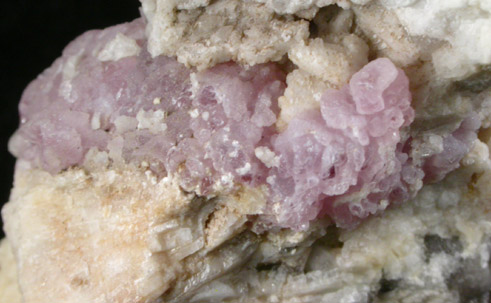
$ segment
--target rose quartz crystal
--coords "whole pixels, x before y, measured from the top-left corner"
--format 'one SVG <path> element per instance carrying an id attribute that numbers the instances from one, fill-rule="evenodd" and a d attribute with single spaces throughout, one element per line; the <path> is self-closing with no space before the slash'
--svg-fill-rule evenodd
<path id="1" fill-rule="evenodd" d="M 389 204 L 407 200 L 417 191 L 424 176 L 423 168 L 414 165 L 409 157 L 410 140 L 401 137 L 400 129 L 410 125 L 414 118 L 407 76 L 388 59 L 375 59 L 353 76 L 348 84 L 339 90 L 327 90 L 321 98 L 320 109 L 301 113 L 292 120 L 285 131 L 278 133 L 274 125 L 279 111 L 277 100 L 285 88 L 285 73 L 275 64 L 264 64 L 246 68 L 233 63 L 221 64 L 202 72 L 187 69 L 173 58 L 160 56 L 153 59 L 147 52 L 143 20 L 136 21 L 104 30 L 85 33 L 66 48 L 61 58 L 29 85 L 20 102 L 21 126 L 10 142 L 10 149 L 14 155 L 52 173 L 77 165 L 82 165 L 89 150 L 94 148 L 106 152 L 111 160 L 138 164 L 145 163 L 159 175 L 171 174 L 179 176 L 183 189 L 203 195 L 214 195 L 234 184 L 267 185 L 270 197 L 263 221 L 284 227 L 305 228 L 310 221 L 327 214 L 340 226 L 351 227 L 370 215 L 382 212 Z M 424 168 L 439 178 L 456 167 L 472 141 L 468 134 L 476 128 L 471 121 L 464 121 L 460 129 L 444 140 L 444 152 L 429 158 Z M 101 51 L 119 34 L 134 40 L 141 49 L 138 54 L 109 60 L 99 60 Z"/>

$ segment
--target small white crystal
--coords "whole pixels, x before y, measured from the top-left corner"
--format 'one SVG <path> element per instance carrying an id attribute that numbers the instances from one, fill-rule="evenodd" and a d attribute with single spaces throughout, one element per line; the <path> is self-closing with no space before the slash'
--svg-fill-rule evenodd
<path id="1" fill-rule="evenodd" d="M 140 53 L 141 49 L 140 47 L 134 39 L 128 37 L 122 33 L 118 33 L 113 40 L 107 43 L 97 56 L 100 61 L 116 61 L 126 57 L 136 56 Z"/>

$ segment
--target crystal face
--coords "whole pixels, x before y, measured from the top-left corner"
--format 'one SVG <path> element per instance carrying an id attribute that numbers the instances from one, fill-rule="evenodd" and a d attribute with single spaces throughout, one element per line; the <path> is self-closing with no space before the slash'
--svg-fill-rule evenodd
<path id="1" fill-rule="evenodd" d="M 68 46 L 62 57 L 28 87 L 20 103 L 22 124 L 9 146 L 15 155 L 53 173 L 81 164 L 90 149 L 107 152 L 111 160 L 147 165 L 159 175 L 178 174 L 183 189 L 203 195 L 214 195 L 237 184 L 253 186 L 267 185 L 269 192 L 269 200 L 264 220 L 283 227 L 303 228 L 319 216 L 329 215 L 340 227 L 352 227 L 370 215 L 379 213 L 392 203 L 408 200 L 420 188 L 424 175 L 422 167 L 413 165 L 408 153 L 410 146 L 409 137 L 401 138 L 400 130 L 410 125 L 414 118 L 408 79 L 389 59 L 383 58 L 372 61 L 352 76 L 348 84 L 338 90 L 330 89 L 324 92 L 320 100 L 320 110 L 309 110 L 298 114 L 281 133 L 274 127 L 279 111 L 277 100 L 285 90 L 285 73 L 276 64 L 262 64 L 247 68 L 231 63 L 223 63 L 204 71 L 196 72 L 183 66 L 172 58 L 161 56 L 152 59 L 144 48 L 143 21 L 136 21 L 104 30 L 86 33 Z M 442 153 L 433 155 L 423 166 L 440 178 L 457 167 L 460 160 L 468 151 L 478 124 L 470 117 L 455 133 L 444 139 Z M 105 59 L 118 40 L 123 40 L 123 55 L 117 54 L 115 61 Z M 134 52 L 135 45 L 144 49 Z M 128 47 L 131 53 L 123 56 Z"/>

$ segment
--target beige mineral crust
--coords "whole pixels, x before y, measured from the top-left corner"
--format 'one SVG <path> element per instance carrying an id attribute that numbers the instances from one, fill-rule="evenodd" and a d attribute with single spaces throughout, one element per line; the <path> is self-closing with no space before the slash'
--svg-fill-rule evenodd
<path id="1" fill-rule="evenodd" d="M 318 108 L 321 95 L 329 88 L 341 88 L 355 72 L 368 62 L 368 47 L 364 40 L 349 32 L 353 25 L 353 14 L 348 11 L 341 12 L 328 22 L 328 17 L 314 19 L 323 37 L 307 39 L 307 42 L 299 42 L 288 51 L 288 59 L 298 67 L 287 75 L 287 87 L 283 96 L 278 99 L 281 110 L 277 125 L 280 129 L 284 129 L 288 123 L 298 112 Z"/>
<path id="2" fill-rule="evenodd" d="M 339 87 L 348 82 L 349 78 L 357 71 L 368 62 L 367 58 L 368 54 L 368 47 L 365 42 L 355 35 L 346 34 L 335 43 L 326 43 L 320 38 L 309 40 L 308 45 L 301 43 L 294 46 L 289 52 L 289 59 L 301 69 L 306 71 L 320 79 L 333 85 Z"/>
<path id="3" fill-rule="evenodd" d="M 158 180 L 152 174 L 129 168 L 123 169 L 106 169 L 89 173 L 77 168 L 52 176 L 48 172 L 32 169 L 17 168 L 15 185 L 9 205 L 4 208 L 5 228 L 15 249 L 20 279 L 20 284 L 25 302 L 152 302 L 168 289 L 177 276 L 185 274 L 179 261 L 201 250 L 211 249 L 231 237 L 243 227 L 245 214 L 258 207 L 247 193 L 241 194 L 247 203 L 240 203 L 240 210 L 233 209 L 234 203 L 225 204 L 217 213 L 216 218 L 210 218 L 205 231 L 205 221 L 214 210 L 215 204 L 209 203 L 203 208 L 203 201 L 193 195 L 182 192 L 173 179 L 167 178 Z M 4 253 L 10 248 L 2 247 Z"/>
<path id="4" fill-rule="evenodd" d="M 358 30 L 369 42 L 373 50 L 376 51 L 378 56 L 388 57 L 397 64 L 403 67 L 417 63 L 423 53 L 422 48 L 431 53 L 430 45 L 421 45 L 415 38 L 410 36 L 402 25 L 394 12 L 386 9 L 382 6 L 376 3 L 365 6 L 353 6 L 353 11 L 356 17 L 356 21 Z"/>
<path id="5" fill-rule="evenodd" d="M 232 0 L 219 0 L 205 7 L 201 5 L 208 3 L 203 1 L 195 3 L 194 9 L 180 9 L 179 1 L 155 0 L 142 0 L 143 11 L 148 20 L 147 31 L 148 41 L 148 50 L 154 57 L 159 55 L 176 56 L 179 62 L 202 69 L 224 62 L 232 60 L 247 65 L 253 65 L 273 61 L 280 61 L 293 44 L 306 39 L 308 35 L 308 22 L 300 20 L 296 21 L 290 16 L 278 16 L 264 5 L 248 1 Z"/>
<path id="6" fill-rule="evenodd" d="M 12 251 L 12 249 L 9 243 L 5 238 L 0 243 L 0 302 L 17 303 L 22 303 L 22 298 L 21 293 L 19 288 L 17 272 L 16 263 Z"/>

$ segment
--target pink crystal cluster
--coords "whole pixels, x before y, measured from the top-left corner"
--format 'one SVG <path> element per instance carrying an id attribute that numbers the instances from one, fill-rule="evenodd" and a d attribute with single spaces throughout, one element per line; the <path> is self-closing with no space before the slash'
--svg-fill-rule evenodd
<path id="1" fill-rule="evenodd" d="M 273 201 L 282 205 L 276 213 L 277 221 L 286 226 L 299 227 L 304 223 L 314 219 L 322 212 L 330 215 L 339 225 L 350 226 L 356 221 L 385 208 L 390 201 L 407 199 L 410 195 L 408 187 L 424 177 L 421 171 L 412 166 L 407 154 L 403 152 L 399 130 L 413 122 L 414 112 L 410 105 L 411 99 L 408 80 L 402 70 L 396 68 L 390 60 L 382 58 L 371 62 L 353 76 L 348 85 L 339 90 L 329 90 L 321 97 L 321 110 L 305 113 L 291 121 L 286 131 L 278 135 L 274 142 L 274 149 L 281 159 L 279 167 L 272 170 L 271 174 L 268 178 L 273 194 Z"/>
<path id="2" fill-rule="evenodd" d="M 194 136 L 182 140 L 177 146 L 173 147 L 169 155 L 169 171 L 180 171 L 183 188 L 196 190 L 201 194 L 207 195 L 217 189 L 229 187 L 231 182 L 246 183 L 253 186 L 264 183 L 268 168 L 255 156 L 255 148 L 259 145 L 269 145 L 270 138 L 274 131 L 274 125 L 278 113 L 277 100 L 283 93 L 285 86 L 285 76 L 275 65 L 260 65 L 252 67 L 246 70 L 235 64 L 230 63 L 217 66 L 196 76 L 198 86 L 192 101 L 191 121 L 190 126 Z"/>
<path id="3" fill-rule="evenodd" d="M 10 142 L 10 149 L 17 157 L 28 160 L 50 172 L 54 173 L 74 165 L 81 164 L 88 150 L 93 147 L 107 151 L 111 145 L 115 156 L 143 158 L 145 154 L 164 148 L 181 136 L 190 136 L 187 125 L 189 121 L 186 114 L 178 109 L 189 109 L 189 71 L 174 60 L 163 57 L 152 59 L 148 53 L 142 51 L 140 55 L 123 58 L 117 61 L 100 62 L 97 58 L 97 53 L 119 33 L 134 39 L 144 47 L 144 25 L 142 19 L 130 23 L 117 26 L 101 31 L 89 31 L 68 45 L 59 59 L 28 86 L 23 95 L 19 107 L 21 122 L 20 127 Z M 174 114 L 166 121 L 169 131 L 157 138 L 147 129 L 139 129 L 135 117 L 140 110 L 160 110 Z M 153 105 L 152 100 L 156 97 L 174 101 Z M 122 125 L 117 130 L 115 124 Z M 160 157 L 160 151 L 155 156 Z"/>
<path id="4" fill-rule="evenodd" d="M 185 67 L 172 58 L 162 56 L 153 58 L 147 53 L 143 20 L 136 21 L 99 31 L 88 32 L 71 43 L 56 62 L 27 87 L 20 103 L 21 125 L 9 144 L 14 155 L 52 173 L 77 165 L 82 165 L 89 150 L 94 149 L 107 153 L 109 160 L 146 165 L 158 175 L 177 174 L 184 189 L 209 196 L 231 188 L 235 184 L 268 185 L 270 197 L 264 217 L 266 222 L 285 227 L 302 228 L 320 216 L 329 215 L 339 226 L 350 227 L 370 215 L 379 213 L 392 203 L 408 200 L 419 188 L 425 171 L 441 177 L 454 168 L 469 149 L 476 127 L 471 120 L 463 123 L 455 133 L 444 139 L 444 151 L 429 158 L 423 168 L 415 166 L 409 156 L 410 140 L 401 137 L 400 129 L 408 126 L 414 119 L 408 78 L 386 58 L 372 61 L 352 77 L 348 85 L 339 90 L 328 90 L 321 98 L 320 109 L 301 113 L 291 121 L 285 131 L 278 133 L 275 124 L 279 111 L 277 100 L 285 90 L 285 74 L 276 64 L 264 64 L 246 68 L 233 63 L 223 63 L 201 73 Z M 135 40 L 141 48 L 140 53 L 112 61 L 99 61 L 98 54 L 118 33 Z"/>
<path id="5" fill-rule="evenodd" d="M 144 24 L 140 19 L 131 23 L 118 26 L 101 31 L 92 31 L 83 35 L 69 45 L 58 60 L 26 88 L 20 103 L 21 126 L 10 142 L 10 148 L 13 154 L 53 173 L 82 163 L 89 149 L 96 147 L 101 151 L 107 151 L 113 160 L 120 158 L 137 163 L 146 161 L 156 173 L 178 172 L 182 175 L 183 187 L 196 190 L 201 194 L 208 194 L 213 186 L 223 175 L 230 174 L 227 183 L 248 181 L 255 184 L 265 175 L 264 166 L 254 155 L 254 146 L 274 130 L 270 127 L 275 123 L 278 112 L 276 100 L 284 91 L 285 74 L 272 64 L 260 65 L 246 69 L 234 64 L 223 64 L 194 76 L 198 87 L 192 88 L 189 70 L 172 58 L 162 57 L 153 58 L 145 51 Z M 116 61 L 101 62 L 96 55 L 118 32 L 136 40 L 142 48 L 140 55 L 127 57 Z"/>

